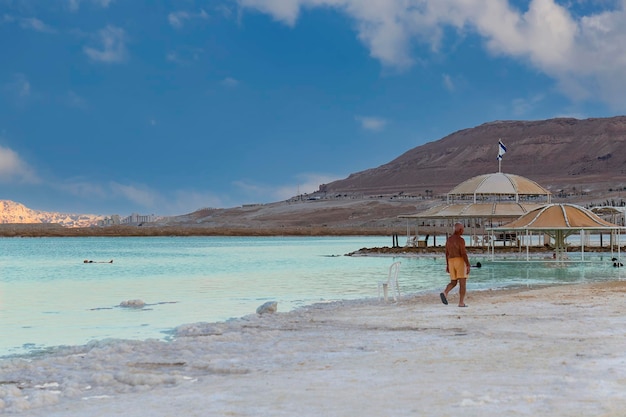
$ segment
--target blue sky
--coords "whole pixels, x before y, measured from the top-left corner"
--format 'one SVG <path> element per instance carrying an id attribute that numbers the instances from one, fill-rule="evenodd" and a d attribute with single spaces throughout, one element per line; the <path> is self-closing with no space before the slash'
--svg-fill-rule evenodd
<path id="1" fill-rule="evenodd" d="M 533 120 L 560 117 L 608 117 L 625 113 L 626 106 L 626 0 L 515 1 L 509 0 L 152 0 L 0 0 L 0 199 L 14 200 L 37 210 L 99 214 L 184 214 L 203 207 L 231 207 L 243 204 L 273 202 L 316 190 L 320 185 L 388 162 L 410 149 L 460 130 L 495 120 Z"/>

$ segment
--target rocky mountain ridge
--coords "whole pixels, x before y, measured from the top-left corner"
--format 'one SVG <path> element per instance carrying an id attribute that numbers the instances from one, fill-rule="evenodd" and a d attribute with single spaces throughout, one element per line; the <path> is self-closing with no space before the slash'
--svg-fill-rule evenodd
<path id="1" fill-rule="evenodd" d="M 495 121 L 471 128 L 458 131 L 439 140 L 411 149 L 392 161 L 379 167 L 352 174 L 348 178 L 320 186 L 318 195 L 349 194 L 360 194 L 367 195 L 400 193 L 418 195 L 444 194 L 462 181 L 478 175 L 498 172 L 498 141 L 502 140 L 508 149 L 501 162 L 501 172 L 525 176 L 555 193 L 584 191 L 601 193 L 626 187 L 626 115 L 608 118 L 580 119 L 562 118 L 537 121 Z"/>
<path id="2" fill-rule="evenodd" d="M 24 223 L 35 224 L 57 224 L 68 227 L 89 227 L 97 224 L 99 220 L 103 220 L 103 216 L 84 214 L 73 214 L 50 212 L 41 211 L 28 208 L 22 204 L 8 200 L 0 200 L 0 224 L 20 224 Z"/>

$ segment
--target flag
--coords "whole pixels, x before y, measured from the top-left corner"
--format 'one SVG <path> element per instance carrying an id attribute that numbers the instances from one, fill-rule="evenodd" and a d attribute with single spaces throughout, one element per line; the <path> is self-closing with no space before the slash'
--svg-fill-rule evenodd
<path id="1" fill-rule="evenodd" d="M 499 148 L 497 160 L 502 160 L 502 156 L 506 153 L 507 148 L 506 147 L 502 142 L 503 141 L 499 140 Z"/>

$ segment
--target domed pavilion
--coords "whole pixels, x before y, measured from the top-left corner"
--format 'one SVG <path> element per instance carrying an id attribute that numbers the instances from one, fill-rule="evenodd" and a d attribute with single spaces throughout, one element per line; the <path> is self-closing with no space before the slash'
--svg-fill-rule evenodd
<path id="1" fill-rule="evenodd" d="M 585 242 L 590 233 L 605 233 L 609 235 L 611 252 L 616 245 L 619 258 L 620 246 L 619 239 L 620 235 L 626 228 L 604 220 L 590 210 L 573 204 L 548 204 L 523 215 L 517 219 L 502 226 L 490 229 L 491 232 L 514 233 L 521 237 L 526 237 L 525 241 L 530 242 L 530 238 L 533 232 L 549 236 L 554 244 L 554 259 L 559 260 L 567 259 L 567 247 L 566 238 L 575 233 L 580 233 L 580 249 L 582 261 L 584 258 Z M 527 260 L 529 256 L 529 244 L 527 243 L 526 248 Z"/>
<path id="2" fill-rule="evenodd" d="M 453 224 L 457 222 L 463 223 L 472 239 L 471 244 L 475 246 L 483 246 L 489 243 L 491 237 L 486 233 L 486 229 L 500 226 L 538 208 L 551 203 L 551 192 L 530 179 L 517 175 L 498 172 L 476 176 L 469 179 L 458 185 L 447 193 L 446 203 L 416 214 L 402 215 L 398 217 L 407 219 L 407 244 L 414 246 L 428 246 L 428 236 L 433 235 L 433 245 L 436 246 L 436 229 L 443 227 L 451 229 Z M 503 233 L 495 236 L 496 240 L 512 244 L 516 241 L 515 235 Z M 418 230 L 427 238 L 418 241 Z M 414 235 L 411 231 L 411 219 L 415 228 Z"/>

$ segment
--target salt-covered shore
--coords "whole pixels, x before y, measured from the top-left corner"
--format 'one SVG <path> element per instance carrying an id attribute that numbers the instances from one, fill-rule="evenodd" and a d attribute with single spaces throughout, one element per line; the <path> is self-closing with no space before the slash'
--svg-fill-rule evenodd
<path id="1" fill-rule="evenodd" d="M 437 293 L 406 297 L 397 304 L 368 300 L 315 305 L 289 313 L 278 313 L 260 316 L 254 315 L 233 322 L 181 326 L 178 337 L 173 342 L 102 342 L 30 360 L 18 359 L 0 360 L 0 414 L 40 416 L 290 416 L 624 416 L 626 408 L 626 333 L 623 316 L 626 305 L 626 282 L 617 282 L 475 292 L 470 291 L 466 300 L 469 308 L 457 308 L 456 293 L 451 294 L 449 306 L 442 305 Z"/>

